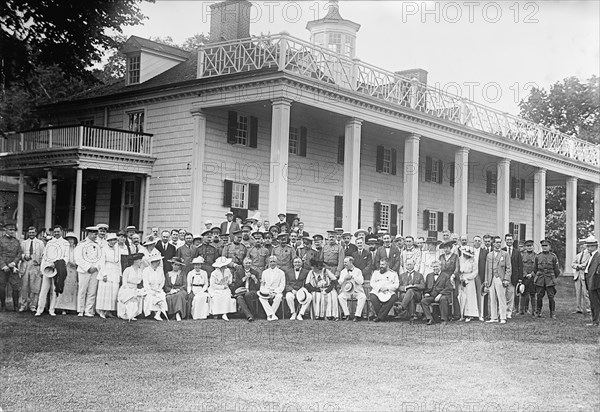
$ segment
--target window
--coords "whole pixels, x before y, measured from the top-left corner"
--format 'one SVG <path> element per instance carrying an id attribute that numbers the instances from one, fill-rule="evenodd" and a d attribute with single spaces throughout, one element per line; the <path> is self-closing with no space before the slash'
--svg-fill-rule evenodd
<path id="1" fill-rule="evenodd" d="M 432 172 L 431 170 L 432 177 L 432 182 L 437 183 L 437 177 L 439 174 L 439 165 L 437 161 L 433 161 L 432 166 Z"/>
<path id="2" fill-rule="evenodd" d="M 232 202 L 231 207 L 236 208 L 245 209 L 247 208 L 248 192 L 248 184 L 236 183 L 234 181 L 232 188 Z"/>
<path id="3" fill-rule="evenodd" d="M 391 173 L 391 149 L 384 149 L 383 162 L 383 173 Z"/>
<path id="4" fill-rule="evenodd" d="M 525 179 L 520 179 L 515 177 L 511 177 L 510 184 L 510 194 L 511 198 L 517 199 L 521 199 L 521 200 L 525 199 Z"/>
<path id="5" fill-rule="evenodd" d="M 135 198 L 136 188 L 135 181 L 131 180 L 123 181 L 122 207 L 122 217 L 123 221 L 121 225 L 123 227 L 135 224 L 134 217 L 134 212 Z"/>
<path id="6" fill-rule="evenodd" d="M 512 233 L 513 235 L 513 239 L 517 240 L 520 239 L 519 234 L 519 224 L 514 224 Z"/>
<path id="7" fill-rule="evenodd" d="M 380 214 L 379 219 L 380 225 L 382 230 L 389 230 L 390 224 L 390 205 L 388 204 L 381 203 L 380 208 Z"/>
<path id="8" fill-rule="evenodd" d="M 248 143 L 248 138 L 249 124 L 248 117 L 243 115 L 238 115 L 237 124 L 237 128 L 235 138 L 236 136 L 236 144 L 247 145 Z"/>
<path id="9" fill-rule="evenodd" d="M 437 212 L 433 211 L 429 211 L 429 219 L 428 230 L 431 231 L 437 231 L 438 229 Z"/>
<path id="10" fill-rule="evenodd" d="M 294 127 L 290 127 L 289 136 L 289 153 L 291 154 L 298 155 L 299 153 L 299 137 L 298 128 Z"/>
<path id="11" fill-rule="evenodd" d="M 497 174 L 487 170 L 486 175 L 486 193 L 491 194 L 496 194 L 497 188 Z"/>
<path id="12" fill-rule="evenodd" d="M 396 175 L 396 171 L 397 155 L 396 149 L 390 148 L 386 148 L 380 145 L 377 148 L 376 167 L 376 171 L 380 173 L 385 173 L 393 175 Z"/>
<path id="13" fill-rule="evenodd" d="M 443 180 L 443 162 L 428 156 L 426 156 L 425 161 L 425 181 L 435 183 L 442 184 Z"/>
<path id="14" fill-rule="evenodd" d="M 344 135 L 340 135 L 339 137 L 338 135 L 338 150 L 337 163 L 340 164 L 344 164 L 345 150 L 345 137 Z"/>
<path id="15" fill-rule="evenodd" d="M 143 133 L 144 131 L 144 116 L 145 118 L 144 110 L 132 112 L 127 113 L 128 117 L 128 130 L 136 132 Z"/>
<path id="16" fill-rule="evenodd" d="M 354 38 L 350 36 L 345 36 L 344 43 L 344 54 L 347 56 L 353 56 L 354 48 Z"/>
<path id="17" fill-rule="evenodd" d="M 228 208 L 244 210 L 258 210 L 259 190 L 259 185 L 257 184 L 239 182 L 235 182 L 228 180 L 224 180 L 224 195 L 223 206 Z"/>
<path id="18" fill-rule="evenodd" d="M 234 145 L 241 145 L 253 148 L 257 148 L 258 138 L 258 120 L 255 116 L 250 116 L 233 111 L 229 111 L 228 114 L 227 143 Z"/>
<path id="19" fill-rule="evenodd" d="M 328 35 L 328 39 L 327 46 L 330 50 L 335 52 L 337 53 L 341 53 L 342 51 L 342 37 L 341 33 L 329 33 Z"/>
<path id="20" fill-rule="evenodd" d="M 140 82 L 140 55 L 135 55 L 137 56 L 132 56 L 127 58 L 127 74 L 128 84 L 136 84 Z"/>

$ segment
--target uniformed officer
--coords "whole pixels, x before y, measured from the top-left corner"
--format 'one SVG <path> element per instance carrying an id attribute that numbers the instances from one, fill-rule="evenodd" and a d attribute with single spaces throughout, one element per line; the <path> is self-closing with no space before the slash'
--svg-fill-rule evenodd
<path id="1" fill-rule="evenodd" d="M 527 240 L 524 244 L 525 249 L 522 253 L 523 269 L 523 283 L 525 287 L 525 290 L 522 294 L 520 302 L 519 313 L 522 315 L 528 312 L 529 307 L 529 303 L 531 300 L 531 315 L 535 317 L 535 306 L 536 302 L 535 295 L 535 289 L 536 289 L 534 281 L 535 275 L 534 266 L 536 254 L 533 249 L 534 244 L 533 240 Z"/>
<path id="2" fill-rule="evenodd" d="M 263 272 L 266 267 L 267 263 L 267 259 L 270 255 L 270 251 L 265 247 L 263 241 L 263 237 L 264 233 L 259 231 L 255 231 L 252 235 L 254 239 L 254 244 L 248 251 L 248 256 L 251 260 L 251 268 L 255 270 L 260 274 Z"/>
<path id="3" fill-rule="evenodd" d="M 279 242 L 279 244 L 273 248 L 272 255 L 277 257 L 277 267 L 283 271 L 286 275 L 292 271 L 293 271 L 293 260 L 295 256 L 295 252 L 288 242 L 288 234 L 284 232 L 278 234 L 277 238 Z"/>
<path id="4" fill-rule="evenodd" d="M 219 255 L 217 250 L 213 244 L 215 243 L 211 244 L 213 230 L 205 230 L 201 235 L 202 243 L 197 249 L 196 256 L 201 256 L 205 262 L 202 265 L 202 270 L 204 270 L 208 273 L 211 273 L 213 269 L 212 265 L 216 260 Z"/>
<path id="5" fill-rule="evenodd" d="M 239 266 L 243 266 L 243 261 L 247 254 L 247 250 L 245 246 L 241 242 L 242 236 L 242 232 L 243 231 L 239 230 L 232 233 L 233 239 L 232 243 L 227 244 L 223 249 L 222 256 L 226 258 L 231 259 L 231 263 L 227 266 L 233 270 Z"/>
<path id="6" fill-rule="evenodd" d="M 241 229 L 242 233 L 242 237 L 241 244 L 245 246 L 248 251 L 252 246 L 254 246 L 255 241 L 251 234 L 253 230 L 252 226 L 249 224 L 243 224 Z"/>
<path id="7" fill-rule="evenodd" d="M 543 298 L 546 293 L 548 294 L 548 298 L 551 318 L 556 319 L 554 314 L 555 310 L 555 304 L 554 297 L 556 293 L 556 280 L 560 273 L 558 259 L 556 255 L 552 252 L 550 252 L 550 244 L 548 240 L 542 240 L 540 243 L 542 250 L 536 257 L 534 261 L 534 265 L 535 281 L 537 297 L 537 308 L 536 312 L 538 317 L 541 317 Z"/>

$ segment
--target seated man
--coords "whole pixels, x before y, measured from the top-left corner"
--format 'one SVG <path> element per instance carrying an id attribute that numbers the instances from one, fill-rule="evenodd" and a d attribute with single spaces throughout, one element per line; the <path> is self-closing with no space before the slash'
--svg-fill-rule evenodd
<path id="1" fill-rule="evenodd" d="M 256 315 L 250 308 L 254 308 L 254 304 L 258 299 L 257 291 L 260 289 L 259 272 L 252 268 L 253 259 L 247 256 L 243 261 L 243 266 L 236 268 L 233 277 L 233 281 L 230 286 L 233 295 L 236 300 L 238 305 L 243 312 L 249 322 L 253 322 Z"/>
<path id="2" fill-rule="evenodd" d="M 422 274 L 416 271 L 415 270 L 415 261 L 410 259 L 405 261 L 405 267 L 406 271 L 400 275 L 400 279 L 398 291 L 399 295 L 401 313 L 400 316 L 404 314 L 403 312 L 407 311 L 412 323 L 416 318 L 415 312 L 417 303 L 421 301 L 422 292 L 425 288 L 425 281 Z"/>
<path id="3" fill-rule="evenodd" d="M 259 292 L 258 291 L 259 300 L 265 311 L 268 321 L 273 321 L 278 320 L 276 313 L 283 297 L 283 293 L 285 286 L 285 273 L 277 267 L 277 256 L 271 255 L 268 262 L 268 268 L 263 271 L 261 279 L 261 286 Z M 272 304 L 268 303 L 272 300 Z"/>
<path id="4" fill-rule="evenodd" d="M 370 300 L 376 315 L 373 322 L 385 321 L 390 310 L 398 298 L 396 294 L 399 284 L 399 280 L 397 272 L 389 269 L 389 262 L 387 256 L 382 256 L 379 260 L 379 269 L 374 272 L 371 279 L 371 285 L 372 289 L 370 295 Z"/>
<path id="5" fill-rule="evenodd" d="M 309 271 L 303 268 L 303 263 L 301 257 L 295 257 L 293 261 L 293 270 L 287 273 L 287 276 L 285 288 L 285 297 L 291 312 L 291 316 L 290 320 L 296 320 L 294 319 L 303 320 L 304 315 L 312 300 L 312 294 L 306 294 L 307 298 L 301 306 L 300 312 L 296 315 L 295 302 L 297 300 L 296 295 L 299 289 L 303 288 Z"/>
<path id="6" fill-rule="evenodd" d="M 452 295 L 453 287 L 450 281 L 450 277 L 445 273 L 441 273 L 441 263 L 437 260 L 432 263 L 433 272 L 427 275 L 425 283 L 425 288 L 421 302 L 422 309 L 427 319 L 427 325 L 432 325 L 434 322 L 430 306 L 434 302 L 439 304 L 442 322 L 444 323 L 448 320 L 449 308 L 449 303 L 452 299 Z"/>
<path id="7" fill-rule="evenodd" d="M 348 303 L 348 299 L 355 298 L 357 302 L 354 318 L 355 323 L 360 320 L 364 306 L 366 302 L 366 296 L 363 287 L 364 279 L 361 270 L 354 266 L 354 259 L 351 255 L 344 258 L 344 269 L 341 271 L 339 281 L 341 283 L 340 292 L 338 298 L 343 311 L 345 320 L 351 320 L 349 313 Z"/>

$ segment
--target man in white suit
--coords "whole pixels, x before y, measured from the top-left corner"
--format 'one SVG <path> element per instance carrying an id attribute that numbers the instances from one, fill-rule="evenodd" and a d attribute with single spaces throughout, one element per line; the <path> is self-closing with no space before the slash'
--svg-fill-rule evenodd
<path id="1" fill-rule="evenodd" d="M 36 238 L 37 230 L 33 225 L 28 228 L 28 238 L 22 241 L 21 246 L 23 253 L 21 263 L 19 269 L 22 279 L 22 284 L 21 288 L 19 312 L 23 312 L 29 309 L 33 312 L 36 311 L 42 279 L 40 269 L 45 245 L 41 240 Z"/>
<path id="2" fill-rule="evenodd" d="M 53 269 L 55 261 L 60 260 L 68 261 L 70 244 L 67 240 L 63 238 L 62 226 L 55 226 L 53 230 L 53 239 L 49 240 L 44 250 L 43 257 L 40 269 L 43 274 L 41 288 L 36 312 L 36 316 L 40 316 L 45 309 L 48 293 L 50 291 L 50 301 L 49 314 L 55 317 L 55 310 L 56 294 L 54 288 L 53 276 L 47 276 L 55 272 L 50 270 L 46 271 L 46 268 Z"/>
<path id="3" fill-rule="evenodd" d="M 268 268 L 263 271 L 261 279 L 261 286 L 258 294 L 259 300 L 265 311 L 268 321 L 273 321 L 278 320 L 276 313 L 280 305 L 283 298 L 283 293 L 285 286 L 285 273 L 277 267 L 277 257 L 273 255 L 269 256 Z M 272 300 L 272 304 L 268 303 Z"/>
<path id="4" fill-rule="evenodd" d="M 87 235 L 86 239 L 78 244 L 75 249 L 75 263 L 77 264 L 78 280 L 79 281 L 77 306 L 78 316 L 94 317 L 95 309 L 96 296 L 98 284 L 97 275 L 102 265 L 102 249 L 96 242 L 98 231 L 96 226 L 86 227 Z"/>
<path id="5" fill-rule="evenodd" d="M 580 251 L 576 256 L 572 264 L 572 267 L 575 271 L 573 279 L 575 284 L 576 300 L 576 309 L 574 313 L 584 314 L 584 317 L 590 309 L 590 303 L 587 288 L 585 282 L 585 269 L 590 258 L 590 254 L 584 240 L 580 240 Z"/>
<path id="6" fill-rule="evenodd" d="M 493 240 L 493 250 L 487 255 L 486 266 L 486 276 L 485 284 L 489 289 L 491 312 L 491 318 L 488 323 L 498 323 L 498 310 L 500 317 L 500 324 L 506 323 L 507 313 L 506 289 L 510 284 L 512 270 L 511 265 L 511 258 L 508 254 L 508 252 L 501 249 L 502 241 L 500 237 L 496 236 Z"/>

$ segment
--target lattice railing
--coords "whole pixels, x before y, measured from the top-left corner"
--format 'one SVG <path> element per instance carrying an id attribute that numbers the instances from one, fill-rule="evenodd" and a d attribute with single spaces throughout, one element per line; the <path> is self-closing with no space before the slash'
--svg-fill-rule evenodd
<path id="1" fill-rule="evenodd" d="M 600 166 L 600 146 L 562 133 L 509 114 L 485 106 L 397 74 L 339 54 L 324 48 L 284 34 L 278 34 L 211 44 L 199 49 L 198 78 L 218 76 L 264 69 L 272 69 L 291 73 L 342 88 L 455 123 L 505 138 L 596 166 Z"/>

